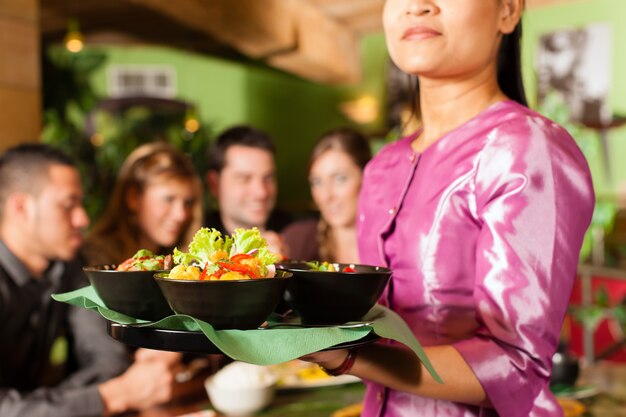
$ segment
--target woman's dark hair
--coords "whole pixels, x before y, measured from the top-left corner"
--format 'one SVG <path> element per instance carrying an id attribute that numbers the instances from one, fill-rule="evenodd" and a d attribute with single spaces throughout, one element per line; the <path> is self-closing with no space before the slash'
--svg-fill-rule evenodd
<path id="1" fill-rule="evenodd" d="M 521 62 L 521 46 L 522 26 L 520 21 L 515 28 L 513 32 L 504 36 L 501 43 L 498 54 L 497 71 L 498 84 L 504 93 L 511 99 L 525 106 L 528 106 L 522 77 Z"/>
<path id="2" fill-rule="evenodd" d="M 309 172 L 313 163 L 325 152 L 332 149 L 336 149 L 345 152 L 362 171 L 371 157 L 371 151 L 368 139 L 362 133 L 350 128 L 339 128 L 327 132 L 318 139 L 314 146 L 309 159 L 308 170 Z"/>

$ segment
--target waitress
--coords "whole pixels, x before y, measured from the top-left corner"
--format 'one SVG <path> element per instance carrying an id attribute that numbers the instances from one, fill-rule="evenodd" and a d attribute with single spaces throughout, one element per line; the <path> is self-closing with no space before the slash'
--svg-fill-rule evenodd
<path id="1" fill-rule="evenodd" d="M 518 417 L 563 415 L 549 388 L 551 365 L 575 276 L 580 246 L 592 214 L 594 198 L 589 170 L 584 157 L 569 134 L 560 126 L 527 108 L 520 73 L 520 20 L 524 0 L 386 0 L 383 19 L 389 53 L 398 67 L 419 81 L 416 102 L 421 111 L 422 129 L 384 148 L 366 168 L 359 205 L 358 234 L 362 263 L 387 265 L 395 272 L 381 302 L 397 312 L 410 326 L 445 383 L 436 383 L 412 353 L 399 344 L 374 344 L 356 350 L 323 352 L 307 357 L 335 374 L 350 373 L 368 381 L 363 416 L 487 416 Z"/>

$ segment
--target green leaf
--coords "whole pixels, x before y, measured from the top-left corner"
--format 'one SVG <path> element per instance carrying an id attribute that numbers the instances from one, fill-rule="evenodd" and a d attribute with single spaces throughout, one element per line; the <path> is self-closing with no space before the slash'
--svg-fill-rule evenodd
<path id="1" fill-rule="evenodd" d="M 608 293 L 605 287 L 601 285 L 596 292 L 595 297 L 595 301 L 598 306 L 605 308 L 609 306 L 609 298 Z"/>
<path id="2" fill-rule="evenodd" d="M 612 312 L 617 321 L 619 322 L 623 329 L 624 328 L 626 327 L 626 305 L 620 304 L 620 305 L 613 307 Z"/>
<path id="3" fill-rule="evenodd" d="M 319 270 L 320 266 L 320 265 L 319 261 L 315 261 L 309 261 L 304 263 L 312 270 Z"/>
<path id="4" fill-rule="evenodd" d="M 205 227 L 198 230 L 189 246 L 189 253 L 192 255 L 203 264 L 210 262 L 211 255 L 218 251 L 226 251 L 227 253 L 231 246 L 230 238 L 226 237 L 226 239 L 222 238 L 221 232 L 213 228 L 210 229 Z"/>
<path id="5" fill-rule="evenodd" d="M 584 327 L 593 331 L 594 331 L 605 316 L 605 309 L 599 306 L 589 306 L 585 307 L 579 307 L 574 309 L 573 313 L 574 319 L 581 323 Z"/>

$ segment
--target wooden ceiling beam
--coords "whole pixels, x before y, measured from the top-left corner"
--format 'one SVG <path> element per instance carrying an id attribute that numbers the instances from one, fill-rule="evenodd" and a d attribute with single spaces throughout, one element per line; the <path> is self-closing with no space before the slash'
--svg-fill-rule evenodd
<path id="1" fill-rule="evenodd" d="M 332 84 L 356 82 L 360 79 L 359 45 L 354 31 L 309 2 L 298 0 L 216 0 L 127 0 L 132 3 L 151 9 L 194 29 L 208 34 L 253 58 L 262 59 L 272 66 L 313 81 Z"/>
<path id="2" fill-rule="evenodd" d="M 332 84 L 354 83 L 360 81 L 361 74 L 360 50 L 357 37 L 353 31 L 338 22 L 310 3 L 299 0 L 292 0 L 292 15 L 296 17 L 298 40 L 297 50 L 275 55 L 268 58 L 268 63 L 273 66 L 293 73 L 310 80 L 323 83 Z"/>
<path id="3" fill-rule="evenodd" d="M 308 0 L 325 13 L 335 18 L 340 22 L 346 24 L 358 34 L 360 34 L 382 30 L 382 13 L 384 6 L 385 0 Z"/>
<path id="4" fill-rule="evenodd" d="M 261 58 L 282 51 L 294 49 L 296 42 L 296 30 L 292 19 L 288 12 L 287 2 L 280 0 L 179 0 L 175 1 L 167 0 L 127 0 L 134 4 L 140 5 L 167 16 L 193 29 L 211 36 L 234 47 L 243 53 L 253 58 Z"/>

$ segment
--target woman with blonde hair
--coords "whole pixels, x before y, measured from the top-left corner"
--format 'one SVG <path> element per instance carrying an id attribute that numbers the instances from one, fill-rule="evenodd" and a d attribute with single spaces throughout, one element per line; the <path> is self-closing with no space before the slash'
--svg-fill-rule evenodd
<path id="1" fill-rule="evenodd" d="M 363 169 L 372 156 L 367 138 L 357 131 L 349 128 L 339 128 L 328 132 L 321 136 L 314 146 L 309 160 L 308 173 L 312 197 L 320 213 L 320 220 L 308 219 L 293 223 L 283 231 L 282 236 L 288 251 L 288 257 L 295 260 L 315 260 L 345 263 L 358 263 L 356 224 L 357 202 L 361 184 Z"/>
<path id="2" fill-rule="evenodd" d="M 127 157 L 120 170 L 112 196 L 104 213 L 94 226 L 89 235 L 84 250 L 84 254 L 89 264 L 119 263 L 130 257 L 139 249 L 148 249 L 156 253 L 168 253 L 175 247 L 184 248 L 201 225 L 202 186 L 198 175 L 189 157 L 164 142 L 152 142 L 138 147 Z"/>

